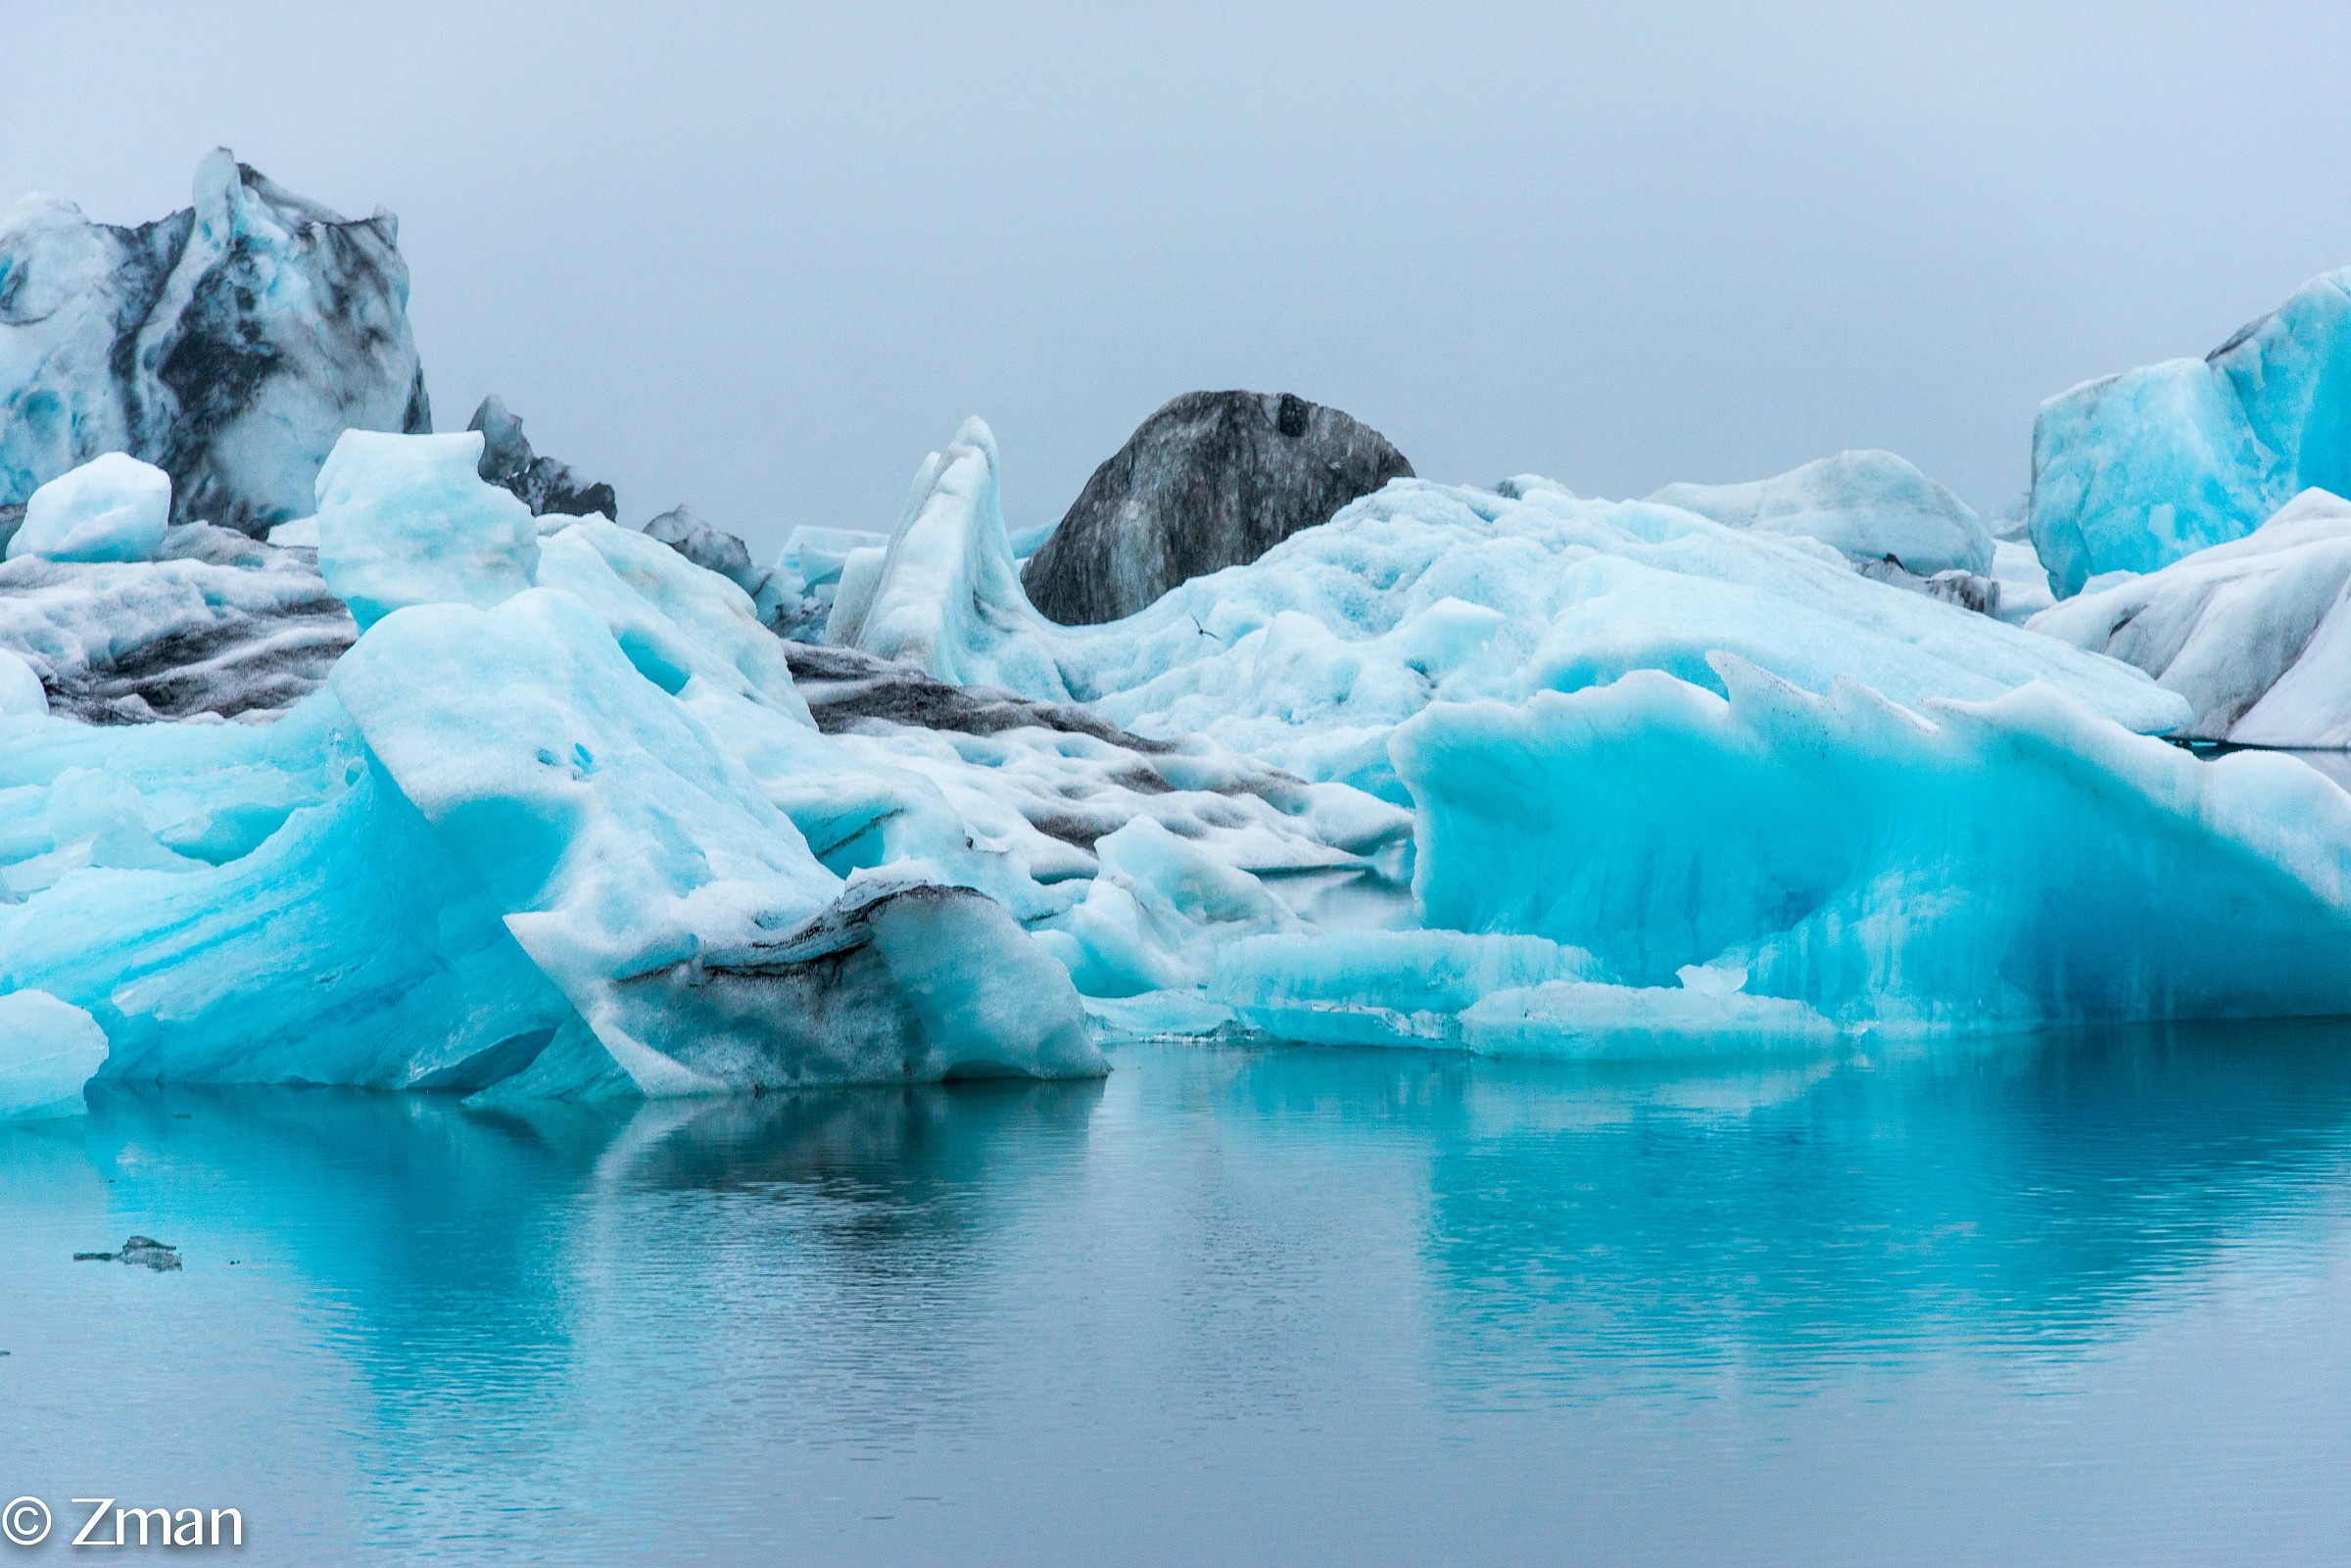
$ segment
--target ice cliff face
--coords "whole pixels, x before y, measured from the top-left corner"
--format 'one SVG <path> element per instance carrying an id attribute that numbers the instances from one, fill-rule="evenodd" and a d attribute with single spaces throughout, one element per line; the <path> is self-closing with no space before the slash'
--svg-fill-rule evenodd
<path id="1" fill-rule="evenodd" d="M 1171 401 L 1147 419 L 1117 453 L 1098 467 L 1054 533 L 1030 560 L 1021 580 L 1030 599 L 1048 619 L 1072 625 L 1104 623 L 1133 614 L 1187 579 L 1252 560 L 1299 530 L 1325 521 L 1348 502 L 1415 470 L 1385 438 L 1340 411 L 1294 397 L 1231 391 L 1191 393 Z"/>
<path id="2" fill-rule="evenodd" d="M 342 430 L 429 431 L 430 409 L 406 314 L 408 281 L 391 214 L 353 221 L 282 189 L 219 150 L 198 166 L 191 208 L 135 228 L 90 223 L 72 205 L 37 196 L 19 202 L 0 228 L 0 502 L 23 502 L 41 485 L 102 452 L 124 451 L 163 468 L 172 479 L 174 520 L 206 520 L 251 534 L 311 512 L 312 478 Z"/>
<path id="3" fill-rule="evenodd" d="M 2085 384 L 2043 404 L 2034 429 L 2032 536 L 2058 596 L 2077 594 L 2090 578 L 2118 570 L 2151 572 L 2199 549 L 2243 537 L 2306 487 L 2351 495 L 2351 269 L 2314 278 L 2275 311 L 2243 328 L 2202 359 L 2177 359 Z"/>

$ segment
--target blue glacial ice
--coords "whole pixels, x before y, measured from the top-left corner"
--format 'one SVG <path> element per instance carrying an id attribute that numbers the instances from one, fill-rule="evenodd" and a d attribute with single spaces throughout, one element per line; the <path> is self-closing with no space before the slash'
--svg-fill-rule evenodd
<path id="1" fill-rule="evenodd" d="M 2034 427 L 2031 517 L 2033 538 L 2060 598 L 2082 592 L 2090 579 L 2115 571 L 2150 572 L 2207 546 L 2242 538 L 2306 487 L 2351 494 L 2351 268 L 2314 278 L 2272 313 L 2249 324 L 2202 359 L 2179 358 L 2087 383 L 2043 404 Z"/>
<path id="2" fill-rule="evenodd" d="M 112 562 L 152 560 L 163 546 L 169 516 L 171 488 L 168 473 L 120 451 L 102 454 L 41 485 L 27 500 L 22 523 L 6 546 L 8 559 L 31 556 L 57 561 Z"/>
<path id="3" fill-rule="evenodd" d="M 1652 671 L 1575 693 L 1431 708 L 1396 735 L 1396 766 L 1417 802 L 1415 889 L 1429 924 L 1472 932 L 1539 936 L 1592 954 L 1600 978 L 1797 1002 L 1841 1027 L 1934 1033 L 2152 1019 L 2351 1013 L 2351 797 L 2315 771 L 2283 757 L 2244 753 L 2210 763 L 2099 719 L 2049 686 L 2032 686 L 1988 702 L 1933 702 L 1917 714 L 1850 682 L 1814 695 L 1726 653 L 1718 655 L 1720 693 Z"/>
<path id="4" fill-rule="evenodd" d="M 523 501 L 477 475 L 485 439 L 478 431 L 439 436 L 398 436 L 352 430 L 341 436 L 316 476 L 315 537 L 318 567 L 327 587 L 347 604 L 361 631 L 403 605 L 457 601 L 487 608 L 529 587 L 538 556 L 538 521 Z"/>
<path id="5" fill-rule="evenodd" d="M 2150 736 L 2199 722 L 2206 691 L 2132 645 L 2078 645 L 1862 575 L 1854 556 L 1967 573 L 1993 564 L 1982 524 L 1895 459 L 1856 453 L 1756 486 L 1613 503 L 1526 477 L 1490 490 L 1400 479 L 1243 565 L 1189 582 L 1124 622 L 1061 628 L 1028 604 L 1000 508 L 996 443 L 977 419 L 926 463 L 889 536 L 801 535 L 774 573 L 718 572 L 603 516 L 540 515 L 479 475 L 482 437 L 345 433 L 317 474 L 314 516 L 276 527 L 270 543 L 182 523 L 148 559 L 0 566 L 0 993 L 42 994 L 89 1016 L 113 1078 L 335 1083 L 470 1094 L 497 1102 L 1103 1071 L 1103 1030 L 1292 1038 L 1593 1057 L 1828 1050 L 1858 1035 L 2351 1010 L 2351 796 L 2281 758 L 2200 762 Z M 2152 612 L 2239 651 L 2284 610 Z M 781 577 L 805 619 L 820 577 L 832 591 L 824 645 L 778 636 Z M 2323 570 L 2287 550 L 2246 582 L 2324 598 Z M 2320 549 L 2319 524 L 2287 516 L 2270 544 Z"/>

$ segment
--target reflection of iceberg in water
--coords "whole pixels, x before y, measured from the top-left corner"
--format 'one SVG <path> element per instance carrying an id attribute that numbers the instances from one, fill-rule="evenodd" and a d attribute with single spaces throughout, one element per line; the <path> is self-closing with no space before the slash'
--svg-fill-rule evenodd
<path id="1" fill-rule="evenodd" d="M 35 1394 L 10 1415 L 26 1492 L 82 1485 L 38 1463 L 103 1450 L 124 1486 L 274 1477 L 271 1561 L 471 1560 L 550 1540 L 545 1498 L 594 1498 L 556 1561 L 768 1561 L 781 1517 L 810 1561 L 1030 1562 L 1047 1539 L 1074 1560 L 1207 1561 L 1235 1540 L 1304 1562 L 1378 1534 L 1402 1556 L 1435 1557 L 1439 1524 L 1534 1560 L 1608 1510 L 1745 1519 L 1766 1498 L 1859 1496 L 1907 1530 L 1930 1473 L 1984 1491 L 2113 1449 L 2115 1430 L 2184 1432 L 2182 1462 L 2255 1474 L 2280 1451 L 2205 1437 L 2217 1406 L 2191 1369 L 2243 1364 L 2234 1322 L 2198 1303 L 2351 1265 L 2340 1197 L 2351 1174 L 2351 1058 L 2344 1026 L 2261 1026 L 2021 1040 L 1861 1059 L 1664 1071 L 1383 1051 L 1127 1047 L 1107 1082 L 984 1084 L 491 1114 L 419 1094 L 103 1088 L 84 1122 L 0 1128 L 0 1377 Z M 2341 1448 L 2331 1389 L 2351 1384 L 2328 1291 L 2286 1313 L 2285 1358 Z M 185 1273 L 140 1277 L 69 1259 L 136 1230 L 183 1248 Z M 2119 1360 L 2151 1365 L 2142 1394 L 2058 1395 L 2028 1421 L 2015 1401 L 2111 1377 Z M 1936 1463 L 1864 1442 L 1926 1433 Z M 1751 1439 L 1794 1459 L 1769 1472 L 1741 1470 Z M 2150 1530 L 2183 1521 L 2138 1497 L 2133 1520 Z M 186 1446 L 188 1410 L 205 1412 L 203 1454 Z M 109 1377 L 130 1343 L 139 1376 Z"/>
<path id="2" fill-rule="evenodd" d="M 1557 1078 L 1478 1069 L 1457 1101 L 1463 1132 L 1433 1159 L 1430 1259 L 1456 1309 L 1447 1358 L 1473 1382 L 1518 1373 L 1533 1336 L 1561 1362 L 1740 1363 L 1796 1374 L 1939 1344 L 2053 1353 L 2086 1342 L 2172 1285 L 2279 1226 L 2310 1217 L 2351 1162 L 2351 1029 L 2337 1023 L 2240 1027 L 2183 1026 L 1951 1048 L 1749 1085 L 1755 1098 L 1742 1107 L 1725 1083 L 1620 1074 L 1575 1099 L 1582 1122 L 1563 1121 Z"/>

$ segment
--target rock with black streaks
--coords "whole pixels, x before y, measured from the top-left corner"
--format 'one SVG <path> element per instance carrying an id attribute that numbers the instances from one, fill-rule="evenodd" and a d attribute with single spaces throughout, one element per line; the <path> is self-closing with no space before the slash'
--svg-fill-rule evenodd
<path id="1" fill-rule="evenodd" d="M 1341 411 L 1286 394 L 1226 391 L 1186 393 L 1161 407 L 1094 473 L 1052 536 L 1030 559 L 1021 580 L 1030 600 L 1046 616 L 1065 625 L 1103 623 L 1131 615 L 1189 578 L 1251 561 L 1298 530 L 1326 521 L 1344 505 L 1415 470 L 1386 438 Z"/>

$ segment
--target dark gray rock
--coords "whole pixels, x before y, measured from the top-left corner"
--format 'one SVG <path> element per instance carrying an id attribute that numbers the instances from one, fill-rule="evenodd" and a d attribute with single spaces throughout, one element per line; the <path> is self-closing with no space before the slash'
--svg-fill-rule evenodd
<path id="1" fill-rule="evenodd" d="M 1414 471 L 1408 460 L 1380 434 L 1341 411 L 1287 395 L 1229 391 L 1188 393 L 1160 407 L 1092 476 L 1060 524 L 1024 569 L 1023 586 L 1036 609 L 1061 624 L 1097 624 L 1131 615 L 1191 577 L 1253 560 L 1294 532 L 1326 521 L 1349 502 Z"/>
<path id="2" fill-rule="evenodd" d="M 697 565 L 731 579 L 747 594 L 756 594 L 765 576 L 754 564 L 746 545 L 738 537 L 709 525 L 689 507 L 680 505 L 649 520 L 642 531 L 668 546 Z"/>
<path id="3" fill-rule="evenodd" d="M 105 451 L 126 451 L 171 474 L 174 521 L 206 519 L 257 536 L 280 522 L 312 514 L 314 475 L 344 429 L 429 432 L 430 408 L 406 311 L 409 281 L 389 212 L 355 221 L 286 191 L 220 149 L 198 166 L 192 207 L 135 228 L 90 223 L 71 204 L 35 197 L 18 205 L 0 241 L 0 361 L 22 367 L 17 383 L 0 382 L 0 503 L 23 503 L 39 485 Z"/>
<path id="4" fill-rule="evenodd" d="M 551 457 L 535 454 L 523 432 L 523 420 L 509 411 L 497 395 L 490 395 L 479 404 L 466 429 L 484 434 L 484 450 L 477 470 L 483 480 L 508 490 L 527 504 L 534 515 L 583 516 L 597 513 L 617 521 L 617 505 L 614 488 L 606 482 L 585 483 L 569 465 Z"/>

